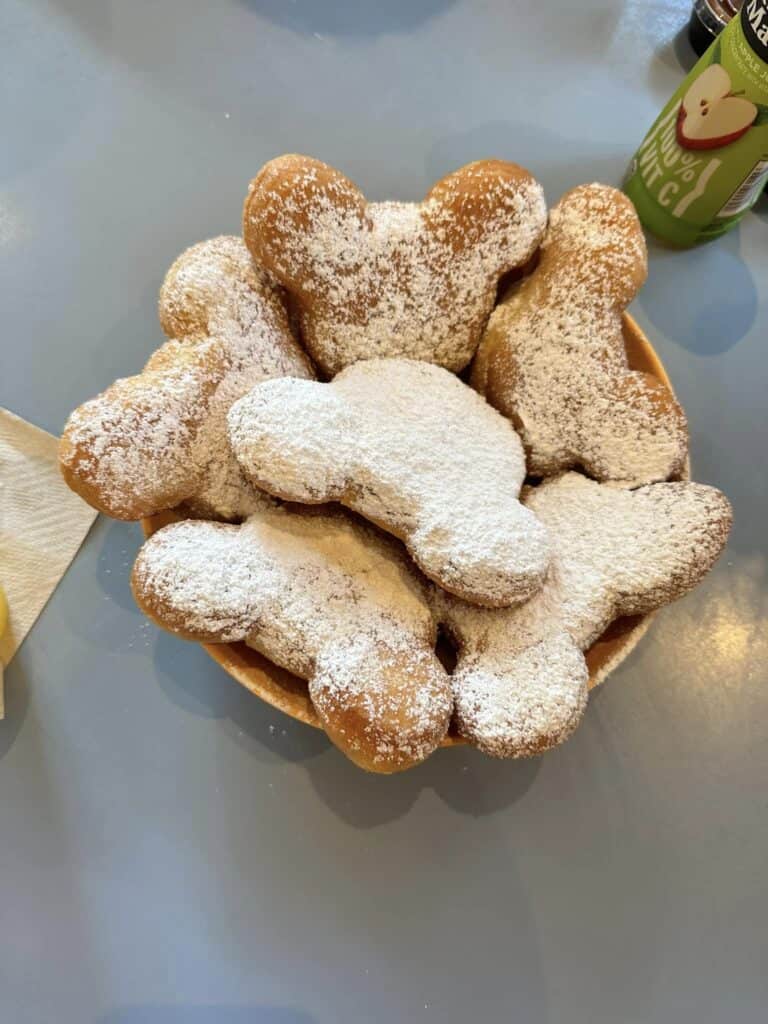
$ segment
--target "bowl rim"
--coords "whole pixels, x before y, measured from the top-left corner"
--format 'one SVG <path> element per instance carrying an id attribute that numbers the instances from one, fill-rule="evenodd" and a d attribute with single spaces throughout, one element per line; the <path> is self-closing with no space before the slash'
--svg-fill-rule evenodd
<path id="1" fill-rule="evenodd" d="M 243 643 L 201 643 L 201 647 L 226 673 L 248 690 L 274 708 L 295 719 L 315 728 L 323 728 L 310 700 L 306 682 L 279 667 Z M 589 689 L 599 686 L 627 658 L 648 630 L 656 612 L 644 615 L 624 618 L 612 623 L 602 635 L 585 653 L 589 669 Z M 674 394 L 674 389 L 659 356 L 634 318 L 625 311 L 622 316 L 622 327 L 630 368 L 647 372 L 659 380 Z M 164 526 L 181 518 L 173 510 L 140 520 L 145 539 Z M 450 732 L 440 745 L 444 747 L 464 745 L 466 740 Z M 687 461 L 683 474 L 683 479 L 690 479 L 690 466 Z"/>

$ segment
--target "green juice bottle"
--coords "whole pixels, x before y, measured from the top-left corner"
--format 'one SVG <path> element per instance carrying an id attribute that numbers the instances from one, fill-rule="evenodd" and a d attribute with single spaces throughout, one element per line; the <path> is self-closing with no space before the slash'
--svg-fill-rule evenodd
<path id="1" fill-rule="evenodd" d="M 645 227 L 657 237 L 684 248 L 717 237 L 735 225 L 758 198 L 768 178 L 768 0 L 746 0 L 740 12 L 704 54 L 664 108 L 634 156 L 625 179 L 624 190 L 632 200 Z"/>

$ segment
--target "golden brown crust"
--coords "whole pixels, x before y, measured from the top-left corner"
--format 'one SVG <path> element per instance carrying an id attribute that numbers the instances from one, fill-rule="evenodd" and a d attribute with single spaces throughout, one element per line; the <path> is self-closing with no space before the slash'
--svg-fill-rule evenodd
<path id="1" fill-rule="evenodd" d="M 240 239 L 223 237 L 191 247 L 170 268 L 161 290 L 158 316 L 170 339 L 151 356 L 141 374 L 116 381 L 104 393 L 75 410 L 65 426 L 60 446 L 60 467 L 67 484 L 93 506 L 114 518 L 135 520 L 185 502 L 214 517 L 237 518 L 258 501 L 226 453 L 225 418 L 229 405 L 258 381 L 272 375 L 312 376 L 311 366 L 294 339 L 290 329 L 282 291 L 255 266 Z"/>
<path id="2" fill-rule="evenodd" d="M 173 340 L 162 346 L 139 375 L 118 380 L 96 399 L 83 405 L 70 416 L 60 440 L 59 461 L 62 474 L 69 487 L 100 512 L 117 519 L 134 520 L 177 505 L 194 491 L 198 479 L 188 461 L 200 423 L 201 415 L 224 374 L 224 364 L 209 350 L 185 349 Z M 144 423 L 161 421 L 163 404 L 172 407 L 180 395 L 188 414 L 176 413 L 173 425 L 175 445 L 157 451 L 152 444 L 137 453 Z M 110 458 L 126 466 L 125 476 L 104 472 L 103 438 L 107 434 L 106 448 Z M 139 474 L 139 461 L 146 459 L 146 476 Z M 129 467 L 140 475 L 132 478 Z"/>
<path id="3" fill-rule="evenodd" d="M 450 680 L 434 654 L 436 626 L 426 599 L 426 586 L 396 543 L 337 510 L 309 512 L 266 506 L 240 526 L 189 520 L 166 526 L 145 543 L 134 565 L 131 583 L 138 605 L 155 623 L 187 639 L 216 643 L 243 640 L 279 665 L 308 680 L 311 697 L 331 739 L 358 764 L 374 772 L 397 772 L 426 758 L 446 736 L 452 708 Z"/>
<path id="4" fill-rule="evenodd" d="M 251 182 L 243 210 L 243 237 L 246 245 L 255 258 L 285 284 L 287 273 L 280 262 L 286 237 L 307 235 L 312 229 L 312 218 L 319 214 L 327 196 L 332 196 L 336 211 L 348 213 L 362 225 L 369 225 L 366 215 L 366 200 L 355 184 L 338 171 L 316 159 L 295 154 L 287 154 L 270 161 Z M 310 251 L 298 246 L 295 251 L 295 263 L 291 270 L 289 291 L 304 302 L 322 303 L 324 296 L 315 294 L 313 287 L 313 263 Z M 365 311 L 354 309 L 355 315 L 363 317 Z"/>
<path id="5" fill-rule="evenodd" d="M 277 664 L 308 680 L 314 706 L 331 739 L 360 766 L 372 771 L 399 771 L 423 759 L 444 739 L 451 707 L 449 680 L 433 653 L 438 623 L 446 629 L 458 649 L 452 680 L 459 733 L 488 753 L 500 757 L 529 757 L 564 741 L 576 727 L 586 706 L 588 673 L 583 653 L 615 617 L 648 612 L 690 591 L 708 571 L 725 545 L 731 521 L 730 504 L 716 489 L 692 483 L 665 483 L 629 490 L 600 484 L 573 472 L 528 489 L 525 500 L 557 541 L 552 568 L 541 594 L 515 609 L 481 609 L 426 585 L 396 544 L 344 513 L 267 507 L 239 527 L 192 520 L 161 528 L 141 549 L 131 581 L 140 608 L 160 625 L 190 639 L 216 643 L 244 640 Z"/>
<path id="6" fill-rule="evenodd" d="M 682 596 L 698 584 L 720 556 L 732 522 L 729 501 L 715 488 L 687 482 L 658 483 L 632 490 L 600 484 L 577 473 L 565 473 L 528 490 L 524 500 L 548 530 L 554 546 L 550 572 L 540 593 L 516 609 L 485 612 L 446 598 L 438 611 L 460 648 L 453 676 L 458 732 L 492 756 L 530 756 L 563 741 L 574 730 L 587 704 L 588 669 L 583 654 L 618 617 L 648 613 Z"/>
<path id="7" fill-rule="evenodd" d="M 348 685 L 339 693 L 338 674 L 323 668 L 310 680 L 309 689 L 314 706 L 329 737 L 355 764 L 367 771 L 387 774 L 405 770 L 419 763 L 437 747 L 446 734 L 452 705 L 445 683 L 445 672 L 432 651 L 416 654 L 411 650 L 378 648 L 373 658 L 356 658 L 354 662 L 355 685 Z M 414 701 L 414 693 L 420 694 L 420 700 Z"/>
<path id="8" fill-rule="evenodd" d="M 376 356 L 403 356 L 435 362 L 457 372 L 469 362 L 493 304 L 497 282 L 504 273 L 527 262 L 539 244 L 547 215 L 541 188 L 524 168 L 498 160 L 478 161 L 455 172 L 434 185 L 422 204 L 368 203 L 356 185 L 339 172 L 312 158 L 291 154 L 270 161 L 253 180 L 244 204 L 243 234 L 250 251 L 285 287 L 298 302 L 303 339 L 321 370 L 330 377 L 352 362 Z"/>
<path id="9" fill-rule="evenodd" d="M 567 192 L 553 210 L 538 266 L 528 278 L 512 285 L 491 317 L 473 367 L 472 385 L 516 425 L 526 448 L 531 474 L 548 476 L 574 466 L 601 480 L 617 480 L 636 485 L 679 476 L 687 454 L 687 426 L 684 412 L 667 388 L 649 375 L 629 370 L 623 341 L 622 314 L 646 277 L 646 254 L 642 230 L 630 201 L 615 189 L 590 184 Z"/>

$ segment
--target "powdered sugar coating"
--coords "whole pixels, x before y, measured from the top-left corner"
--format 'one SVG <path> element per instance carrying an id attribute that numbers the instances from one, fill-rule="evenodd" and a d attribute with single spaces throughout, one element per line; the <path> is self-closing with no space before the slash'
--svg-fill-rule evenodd
<path id="1" fill-rule="evenodd" d="M 377 771 L 400 770 L 425 760 L 446 734 L 452 709 L 452 698 L 449 680 L 432 650 L 414 646 L 412 637 L 382 644 L 354 634 L 325 651 L 309 684 L 310 696 L 326 731 L 334 742 L 357 763 Z"/>
<path id="2" fill-rule="evenodd" d="M 402 356 L 433 362 L 459 372 L 472 358 L 494 301 L 500 275 L 525 263 L 539 245 L 547 219 L 542 187 L 523 168 L 496 160 L 473 163 L 438 182 L 421 205 L 396 202 L 368 203 L 352 181 L 317 160 L 290 155 L 269 162 L 251 184 L 244 211 L 244 238 L 255 257 L 274 274 L 298 300 L 303 340 L 322 371 L 330 377 L 349 364 L 366 358 Z"/>
<path id="3" fill-rule="evenodd" d="M 365 525 L 340 513 L 300 511 L 264 506 L 239 527 L 191 520 L 160 529 L 143 547 L 133 570 L 132 585 L 139 605 L 158 623 L 187 637 L 205 641 L 245 641 L 279 665 L 310 681 L 310 693 L 329 734 L 354 760 L 374 770 L 393 771 L 425 758 L 439 743 L 447 729 L 452 704 L 449 680 L 433 653 L 436 628 L 425 594 L 426 585 L 413 570 L 398 545 Z"/>
<path id="4" fill-rule="evenodd" d="M 565 195 L 552 210 L 539 265 L 531 276 L 512 289 L 492 315 L 473 368 L 472 384 L 515 423 L 525 445 L 531 474 L 548 475 L 573 466 L 583 466 L 592 477 L 635 485 L 676 477 L 683 468 L 688 447 L 685 415 L 665 386 L 650 375 L 629 371 L 622 335 L 622 313 L 646 277 L 646 250 L 642 230 L 630 201 L 615 189 L 595 184 L 578 187 Z"/>
<path id="5" fill-rule="evenodd" d="M 582 653 L 566 632 L 556 630 L 524 636 L 521 625 L 510 624 L 517 647 L 502 633 L 494 636 L 499 643 L 489 654 L 476 647 L 462 659 L 460 667 L 453 677 L 456 722 L 460 733 L 483 752 L 496 757 L 526 757 L 538 755 L 565 741 L 578 726 L 587 704 L 589 673 Z"/>
<path id="6" fill-rule="evenodd" d="M 666 483 L 629 490 L 601 484 L 570 472 L 529 491 L 524 500 L 547 529 L 554 547 L 549 571 L 542 590 L 518 610 L 481 610 L 436 593 L 436 614 L 449 626 L 461 649 L 453 679 L 457 719 L 461 732 L 487 752 L 499 756 L 522 756 L 537 753 L 565 739 L 576 727 L 586 705 L 588 672 L 582 653 L 620 616 L 646 613 L 685 594 L 699 582 L 723 550 L 732 516 L 727 500 L 717 489 L 694 483 Z"/>
<path id="7" fill-rule="evenodd" d="M 264 378 L 280 375 L 312 377 L 311 366 L 292 336 L 281 291 L 253 262 L 242 241 L 233 237 L 220 237 L 192 247 L 180 256 L 167 275 L 160 295 L 160 319 L 170 340 L 153 355 L 141 375 L 117 381 L 101 395 L 76 409 L 66 425 L 61 450 L 62 470 L 70 485 L 98 508 L 118 518 L 139 518 L 185 502 L 194 513 L 226 519 L 239 519 L 269 501 L 245 481 L 227 446 L 225 417 L 231 404 Z"/>
<path id="8" fill-rule="evenodd" d="M 266 491 L 288 500 L 313 503 L 337 500 L 403 539 L 417 564 L 431 579 L 465 599 L 492 606 L 511 605 L 527 598 L 541 586 L 550 554 L 545 532 L 534 516 L 517 501 L 526 470 L 522 446 L 510 423 L 460 380 L 439 366 L 402 359 L 364 361 L 347 368 L 329 384 L 291 379 L 265 381 L 232 406 L 229 416 L 230 444 L 247 476 Z"/>
<path id="9" fill-rule="evenodd" d="M 586 706 L 588 674 L 583 652 L 618 616 L 646 613 L 686 593 L 702 579 L 724 546 L 732 518 L 727 500 L 714 488 L 688 483 L 657 484 L 631 492 L 569 473 L 528 491 L 524 499 L 550 532 L 555 546 L 544 589 L 516 609 L 485 609 L 467 604 L 424 581 L 394 541 L 346 514 L 265 506 L 240 527 L 189 520 L 160 530 L 145 544 L 134 567 L 133 588 L 139 604 L 156 622 L 189 638 L 207 641 L 245 640 L 278 664 L 309 680 L 311 697 L 330 736 L 355 761 L 375 770 L 395 770 L 421 760 L 441 741 L 450 711 L 450 683 L 432 654 L 438 622 L 451 633 L 459 650 L 452 681 L 459 731 L 483 750 L 496 756 L 529 756 L 563 741 L 574 730 Z"/>

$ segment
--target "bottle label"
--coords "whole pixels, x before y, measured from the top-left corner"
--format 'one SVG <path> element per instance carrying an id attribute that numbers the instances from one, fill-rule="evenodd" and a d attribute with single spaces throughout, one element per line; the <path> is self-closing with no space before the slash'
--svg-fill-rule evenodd
<path id="1" fill-rule="evenodd" d="M 722 207 L 717 216 L 721 218 L 727 218 L 738 214 L 748 209 L 757 199 L 768 179 L 768 160 L 758 162 L 726 204 Z"/>
<path id="2" fill-rule="evenodd" d="M 747 0 L 742 11 L 742 27 L 746 41 L 762 63 L 768 63 L 768 0 Z"/>
<path id="3" fill-rule="evenodd" d="M 641 219 L 650 229 L 674 242 L 689 244 L 705 229 L 718 222 L 725 231 L 728 219 L 740 216 L 758 198 L 768 170 L 768 0 L 745 0 L 740 17 L 735 18 L 706 52 L 667 104 L 641 145 L 630 166 L 624 187 L 636 206 Z"/>

